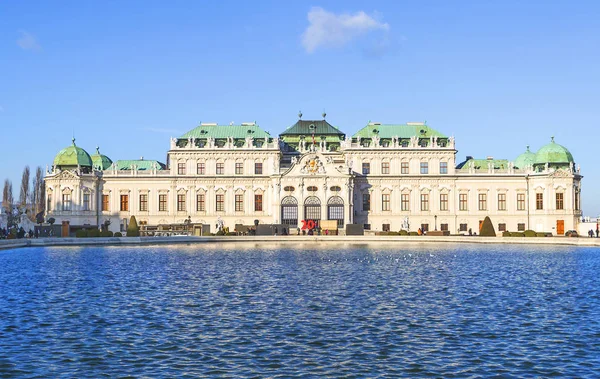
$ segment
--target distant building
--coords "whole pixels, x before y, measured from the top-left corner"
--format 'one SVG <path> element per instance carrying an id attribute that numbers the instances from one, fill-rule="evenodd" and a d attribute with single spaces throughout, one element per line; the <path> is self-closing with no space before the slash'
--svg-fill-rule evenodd
<path id="1" fill-rule="evenodd" d="M 469 157 L 457 164 L 454 138 L 443 134 L 423 123 L 385 124 L 370 122 L 351 137 L 323 120 L 299 120 L 275 138 L 254 123 L 235 125 L 202 124 L 178 138 L 171 139 L 166 163 L 145 159 L 113 161 L 98 151 L 92 156 L 74 143 L 58 153 L 46 177 L 46 218 L 55 217 L 57 224 L 66 219 L 73 225 L 99 225 L 110 219 L 113 232 L 124 228 L 131 214 L 147 225 L 182 223 L 190 217 L 192 222 L 215 225 L 219 219 L 232 229 L 237 224 L 253 225 L 254 219 L 267 224 L 288 224 L 293 230 L 305 220 L 336 220 L 340 228 L 347 224 L 363 224 L 366 230 L 382 231 L 415 230 L 447 230 L 451 233 L 477 232 L 484 217 L 489 215 L 497 231 L 521 231 L 529 229 L 557 234 L 576 228 L 580 215 L 581 176 L 570 152 L 553 140 L 535 153 L 528 149 L 513 160 Z"/>

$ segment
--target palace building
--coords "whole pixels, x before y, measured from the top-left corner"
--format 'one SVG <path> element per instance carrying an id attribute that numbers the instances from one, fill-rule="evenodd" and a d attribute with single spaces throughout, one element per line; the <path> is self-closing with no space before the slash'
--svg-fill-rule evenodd
<path id="1" fill-rule="evenodd" d="M 523 231 L 527 229 L 561 235 L 577 226 L 577 221 L 581 216 L 580 199 L 582 177 L 569 150 L 552 140 L 535 152 L 528 149 L 515 159 L 473 158 L 457 163 L 455 140 L 423 123 L 389 124 L 371 122 L 350 137 L 324 119 L 304 120 L 300 119 L 275 138 L 255 123 L 235 125 L 201 124 L 178 138 L 171 139 L 165 163 L 155 160 L 139 159 L 114 161 L 100 153 L 99 148 L 93 156 L 74 143 L 58 153 L 46 176 L 46 218 L 52 217 L 58 222 L 67 221 L 73 226 L 99 226 L 109 220 L 111 231 L 124 230 L 131 215 L 146 226 L 186 223 L 213 225 L 220 223 L 233 230 L 235 224 L 253 225 L 256 219 L 261 224 L 287 225 L 293 230 L 310 220 L 317 224 L 323 220 L 335 220 L 342 234 L 347 224 L 362 224 L 367 231 L 436 230 L 457 233 L 478 232 L 480 224 L 486 216 L 490 217 L 497 231 Z"/>

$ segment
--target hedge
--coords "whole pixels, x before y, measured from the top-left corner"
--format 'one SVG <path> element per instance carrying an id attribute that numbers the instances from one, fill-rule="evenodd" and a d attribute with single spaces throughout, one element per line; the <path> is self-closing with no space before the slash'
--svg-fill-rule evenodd
<path id="1" fill-rule="evenodd" d="M 77 230 L 75 234 L 76 238 L 84 238 L 88 237 L 88 233 L 87 230 L 83 229 L 79 229 L 81 230 Z"/>
<path id="2" fill-rule="evenodd" d="M 537 233 L 535 231 L 531 230 L 526 230 L 524 233 L 525 237 L 536 237 L 537 235 Z"/>
<path id="3" fill-rule="evenodd" d="M 123 236 L 121 232 L 116 232 L 115 234 L 114 232 L 114 237 L 121 237 Z"/>
<path id="4" fill-rule="evenodd" d="M 399 233 L 399 235 L 404 236 L 410 235 L 409 234 L 409 232 L 405 230 L 400 230 Z"/>

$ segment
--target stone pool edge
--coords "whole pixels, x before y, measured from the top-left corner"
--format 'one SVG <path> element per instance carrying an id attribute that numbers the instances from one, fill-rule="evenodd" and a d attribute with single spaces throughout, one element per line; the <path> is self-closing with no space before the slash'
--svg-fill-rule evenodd
<path id="1" fill-rule="evenodd" d="M 195 237 L 190 236 L 182 237 L 131 237 L 87 238 L 46 238 L 18 240 L 0 240 L 0 250 L 28 247 L 67 246 L 113 246 L 176 244 L 214 243 L 257 243 L 261 242 L 282 243 L 347 243 L 351 244 L 402 243 L 416 244 L 455 243 L 504 244 L 564 245 L 573 246 L 600 246 L 600 239 L 595 238 L 543 237 L 507 237 L 449 236 L 445 237 L 439 236 L 292 236 L 217 236 Z"/>

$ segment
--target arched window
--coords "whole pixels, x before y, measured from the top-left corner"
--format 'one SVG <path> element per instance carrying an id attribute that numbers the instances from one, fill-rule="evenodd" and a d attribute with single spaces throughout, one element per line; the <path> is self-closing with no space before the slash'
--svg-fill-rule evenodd
<path id="1" fill-rule="evenodd" d="M 342 198 L 338 196 L 333 196 L 329 198 L 327 208 L 328 206 L 328 220 L 337 220 L 338 227 L 343 227 L 344 223 L 344 202 Z"/>
<path id="2" fill-rule="evenodd" d="M 315 196 L 310 196 L 305 200 L 304 205 L 304 219 L 309 220 L 321 220 L 321 203 L 319 198 Z"/>
<path id="3" fill-rule="evenodd" d="M 282 224 L 293 226 L 298 226 L 298 203 L 296 198 L 292 196 L 287 196 L 282 199 L 281 204 L 281 220 Z"/>

